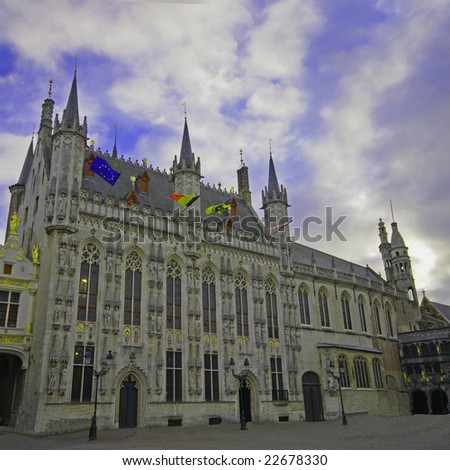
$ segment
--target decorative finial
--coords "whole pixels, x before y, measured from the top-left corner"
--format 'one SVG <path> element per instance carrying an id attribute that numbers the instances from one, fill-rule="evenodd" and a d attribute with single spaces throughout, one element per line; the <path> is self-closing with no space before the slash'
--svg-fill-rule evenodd
<path id="1" fill-rule="evenodd" d="M 135 186 L 136 176 L 130 176 L 131 186 L 132 184 L 132 188 L 133 190 Z"/>
<path id="2" fill-rule="evenodd" d="M 53 80 L 51 77 L 49 80 L 49 84 L 48 97 L 51 98 L 52 92 L 52 88 Z"/>
<path id="3" fill-rule="evenodd" d="M 74 61 L 74 74 L 78 73 L 77 72 L 77 54 L 75 54 L 73 55 Z"/>
<path id="4" fill-rule="evenodd" d="M 269 141 L 269 146 L 270 156 L 272 156 L 272 148 L 271 144 L 272 142 L 272 138 L 270 138 Z"/>
<path id="5" fill-rule="evenodd" d="M 243 158 L 243 151 L 244 150 L 240 149 L 240 160 L 241 166 L 242 168 L 245 164 Z"/>
<path id="6" fill-rule="evenodd" d="M 390 206 L 392 218 L 392 222 L 395 222 L 395 220 L 393 206 L 392 200 L 390 200 Z"/>
<path id="7" fill-rule="evenodd" d="M 186 102 L 183 102 L 182 105 L 184 108 L 184 114 L 186 120 L 187 117 L 187 107 Z"/>
<path id="8" fill-rule="evenodd" d="M 147 167 L 148 160 L 145 156 L 142 160 L 142 162 L 143 166 Z"/>
<path id="9" fill-rule="evenodd" d="M 90 147 L 93 148 L 94 148 L 95 143 L 94 139 L 91 139 L 90 142 Z"/>

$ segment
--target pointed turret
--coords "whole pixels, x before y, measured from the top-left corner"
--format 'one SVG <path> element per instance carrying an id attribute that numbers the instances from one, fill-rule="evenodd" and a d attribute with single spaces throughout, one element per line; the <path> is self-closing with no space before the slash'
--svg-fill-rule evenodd
<path id="1" fill-rule="evenodd" d="M 78 95 L 77 88 L 77 82 L 76 69 L 75 71 L 71 88 L 65 110 L 63 112 L 62 121 L 62 125 L 69 128 L 78 129 L 79 125 Z"/>
<path id="2" fill-rule="evenodd" d="M 26 183 L 29 175 L 33 160 L 34 154 L 34 135 L 33 135 L 30 143 L 24 163 L 22 169 L 17 185 L 20 185 L 25 186 Z"/>
<path id="3" fill-rule="evenodd" d="M 180 164 L 186 165 L 188 167 L 194 164 L 194 156 L 192 152 L 191 144 L 187 122 L 187 118 L 185 116 L 184 128 L 183 133 L 182 144 L 180 154 Z"/>
<path id="4" fill-rule="evenodd" d="M 179 161 L 175 155 L 172 167 L 172 176 L 174 184 L 174 193 L 199 195 L 200 193 L 201 168 L 200 159 L 195 160 L 195 157 L 192 151 L 186 115 L 185 117 L 183 134 Z"/>
<path id="5" fill-rule="evenodd" d="M 278 181 L 272 156 L 272 154 L 270 151 L 269 168 L 269 172 L 268 181 L 267 192 L 270 197 L 277 197 L 280 193 L 280 189 Z"/>
<path id="6" fill-rule="evenodd" d="M 411 265 L 411 261 L 408 252 L 408 248 L 405 243 L 403 238 L 399 231 L 397 222 L 393 221 L 391 224 L 392 229 L 391 240 L 389 243 L 384 222 L 380 218 L 379 225 L 379 232 L 380 242 L 379 249 L 382 256 L 386 274 L 386 278 L 388 282 L 393 282 L 398 289 L 407 293 L 411 301 L 418 302 L 414 279 Z"/>
<path id="7" fill-rule="evenodd" d="M 262 200 L 263 204 L 262 208 L 264 211 L 265 224 L 267 232 L 270 233 L 274 227 L 279 227 L 283 226 L 281 230 L 289 237 L 289 228 L 288 223 L 289 219 L 288 214 L 288 207 L 290 207 L 288 203 L 287 192 L 283 185 L 279 185 L 271 150 L 270 148 L 268 185 L 267 185 L 262 193 Z"/>
<path id="8" fill-rule="evenodd" d="M 118 157 L 117 148 L 117 124 L 114 124 L 114 128 L 115 132 L 114 137 L 114 143 L 112 153 L 112 157 L 116 158 Z"/>

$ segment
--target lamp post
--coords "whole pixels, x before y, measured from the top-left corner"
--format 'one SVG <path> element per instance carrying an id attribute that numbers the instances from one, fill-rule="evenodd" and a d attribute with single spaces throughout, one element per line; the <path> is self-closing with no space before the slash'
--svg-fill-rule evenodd
<path id="1" fill-rule="evenodd" d="M 341 406 L 342 414 L 342 425 L 348 425 L 347 420 L 345 412 L 344 407 L 342 392 L 342 381 L 343 375 L 345 372 L 345 366 L 342 360 L 338 362 L 338 367 L 339 375 L 337 376 L 334 375 L 335 365 L 333 361 L 330 361 L 329 368 L 334 378 L 338 381 L 339 387 L 340 402 Z"/>
<path id="2" fill-rule="evenodd" d="M 240 430 L 247 430 L 247 424 L 245 415 L 244 404 L 244 392 L 245 376 L 243 372 L 237 374 L 234 370 L 235 362 L 232 357 L 229 364 L 231 368 L 232 375 L 239 381 L 239 390 L 240 412 L 240 426 L 241 424 Z M 250 363 L 247 357 L 244 362 L 244 366 L 247 367 L 251 364 Z"/>
<path id="3" fill-rule="evenodd" d="M 89 440 L 97 440 L 97 427 L 96 420 L 97 408 L 98 392 L 99 378 L 105 375 L 109 372 L 110 367 L 109 365 L 111 360 L 113 360 L 113 355 L 111 351 L 109 351 L 106 357 L 107 364 L 108 364 L 107 368 L 103 368 L 99 371 L 93 370 L 93 374 L 96 379 L 95 397 L 94 408 L 94 412 L 92 417 L 90 429 L 89 434 Z M 84 355 L 88 363 L 90 363 L 91 357 L 91 352 L 89 351 Z"/>

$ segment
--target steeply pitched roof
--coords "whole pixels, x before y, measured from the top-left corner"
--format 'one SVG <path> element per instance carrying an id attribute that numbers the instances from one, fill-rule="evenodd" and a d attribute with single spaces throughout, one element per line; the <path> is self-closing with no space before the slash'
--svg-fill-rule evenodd
<path id="1" fill-rule="evenodd" d="M 25 185 L 27 181 L 31 168 L 33 160 L 34 153 L 33 146 L 33 139 L 32 139 L 29 146 L 28 150 L 22 169 L 19 179 L 17 183 L 19 185 Z"/>

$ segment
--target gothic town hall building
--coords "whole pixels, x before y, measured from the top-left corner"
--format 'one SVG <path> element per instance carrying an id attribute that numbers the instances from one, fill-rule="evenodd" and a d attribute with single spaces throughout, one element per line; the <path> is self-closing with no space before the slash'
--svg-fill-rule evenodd
<path id="1" fill-rule="evenodd" d="M 99 428 L 185 425 L 239 421 L 242 412 L 246 421 L 281 421 L 337 419 L 341 412 L 339 384 L 346 413 L 359 412 L 388 416 L 408 413 L 409 407 L 399 360 L 397 332 L 409 330 L 418 317 L 418 307 L 408 250 L 394 222 L 390 242 L 383 221 L 379 222 L 380 250 L 386 269 L 386 280 L 367 266 L 361 266 L 294 242 L 289 234 L 287 189 L 279 184 L 272 155 L 268 158 L 268 183 L 262 192 L 263 221 L 253 209 L 248 169 L 243 160 L 237 171 L 237 192 L 225 191 L 221 187 L 202 183 L 200 158 L 195 159 L 185 118 L 180 155 L 175 157 L 169 172 L 118 156 L 115 143 L 111 153 L 101 151 L 88 141 L 87 120 L 79 118 L 77 81 L 75 74 L 62 117 L 55 113 L 51 92 L 44 101 L 36 141 L 32 140 L 17 183 L 10 186 L 11 195 L 5 242 L 0 249 L 0 424 L 34 432 L 61 432 L 89 427 L 96 395 Z M 91 168 L 91 163 L 98 156 L 121 175 L 113 186 Z M 200 196 L 190 205 L 182 205 L 170 196 L 174 194 Z M 206 214 L 204 210 L 221 202 L 227 210 Z"/>

